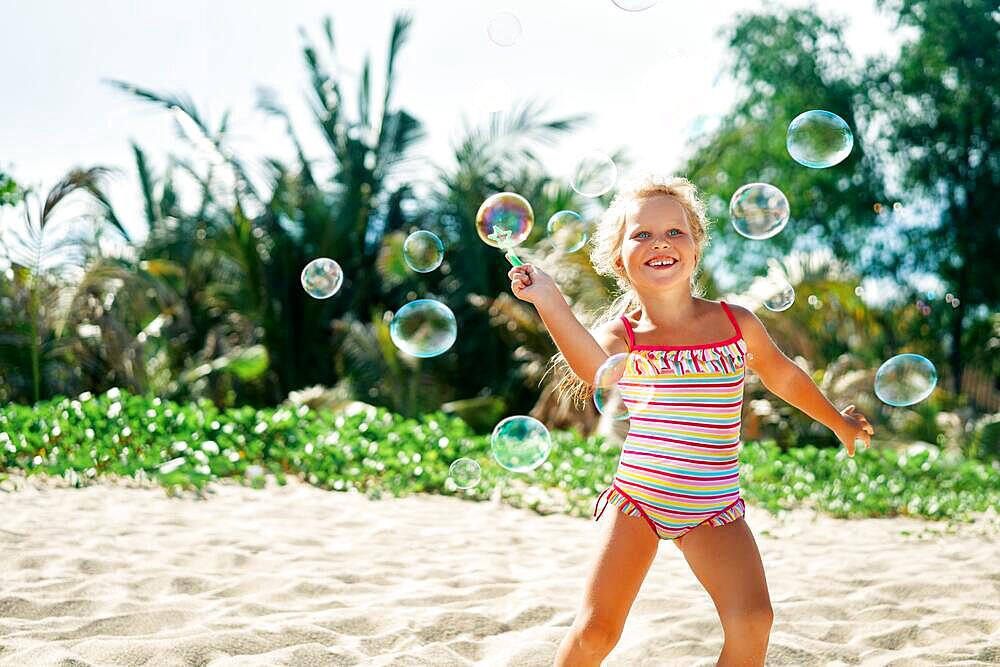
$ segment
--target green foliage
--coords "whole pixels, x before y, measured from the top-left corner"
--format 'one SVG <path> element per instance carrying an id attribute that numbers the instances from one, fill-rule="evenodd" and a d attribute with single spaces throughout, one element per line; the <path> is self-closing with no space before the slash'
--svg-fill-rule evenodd
<path id="1" fill-rule="evenodd" d="M 731 58 L 730 73 L 739 85 L 741 96 L 716 131 L 702 138 L 683 170 L 707 196 L 710 215 L 720 222 L 713 229 L 713 247 L 706 258 L 709 266 L 738 266 L 744 276 L 760 270 L 768 258 L 780 256 L 794 247 L 821 244 L 831 249 L 836 257 L 850 257 L 858 262 L 870 259 L 859 251 L 871 243 L 870 230 L 878 223 L 871 206 L 882 197 L 882 180 L 864 142 L 865 116 L 864 89 L 844 41 L 842 24 L 822 19 L 813 9 L 768 10 L 737 15 L 726 32 Z M 811 109 L 829 110 L 844 119 L 856 136 L 852 155 L 833 169 L 809 169 L 798 164 L 789 155 L 785 145 L 787 126 L 798 114 Z M 764 242 L 746 241 L 728 223 L 728 205 L 733 192 L 745 183 L 764 181 L 778 186 L 788 198 L 792 216 L 784 232 Z"/>
<path id="2" fill-rule="evenodd" d="M 23 194 L 21 189 L 11 176 L 1 171 L 0 172 L 0 207 L 7 206 L 13 206 L 20 202 Z"/>
<path id="3" fill-rule="evenodd" d="M 171 493 L 202 489 L 214 480 L 230 477 L 260 487 L 263 470 L 274 475 L 279 484 L 292 475 L 325 489 L 364 492 L 373 497 L 425 492 L 457 495 L 482 501 L 496 494 L 516 505 L 589 517 L 597 494 L 609 484 L 620 452 L 614 444 L 596 436 L 583 438 L 575 431 L 552 432 L 553 449 L 547 461 L 531 473 L 513 475 L 492 460 L 488 436 L 475 435 L 462 420 L 439 412 L 412 419 L 369 406 L 344 413 L 291 405 L 259 410 L 248 407 L 220 410 L 208 401 L 181 404 L 112 390 L 103 395 L 41 402 L 32 407 L 10 404 L 0 407 L 0 485 L 11 470 L 66 478 L 81 487 L 109 475 L 155 480 Z M 806 446 L 782 452 L 774 442 L 746 442 L 741 451 L 741 484 L 746 498 L 773 511 L 805 504 L 839 516 L 885 516 L 900 515 L 962 519 L 1000 503 L 1000 488 L 994 483 L 1000 463 L 994 465 L 928 452 L 899 453 L 863 449 L 851 460 L 843 452 Z M 461 492 L 447 482 L 449 465 L 459 457 L 474 458 L 482 467 L 482 479 L 476 487 Z"/>

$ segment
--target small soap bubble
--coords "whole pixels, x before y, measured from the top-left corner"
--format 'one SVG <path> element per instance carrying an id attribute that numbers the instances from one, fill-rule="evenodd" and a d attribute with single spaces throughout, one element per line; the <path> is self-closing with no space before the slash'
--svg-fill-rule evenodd
<path id="1" fill-rule="evenodd" d="M 618 178 L 618 169 L 611 157 L 600 151 L 594 150 L 581 155 L 578 159 L 571 178 L 571 186 L 574 191 L 585 197 L 598 197 L 605 194 L 613 188 Z"/>
<path id="2" fill-rule="evenodd" d="M 846 158 L 851 152 L 854 142 L 853 134 L 845 121 L 835 114 L 822 110 L 811 110 L 798 115 L 789 125 L 786 137 L 786 146 L 789 153 L 798 163 L 811 168 L 826 168 L 837 164 Z"/>
<path id="3" fill-rule="evenodd" d="M 614 4 L 621 9 L 630 12 L 637 12 L 646 10 L 656 5 L 659 0 L 613 0 Z"/>
<path id="4" fill-rule="evenodd" d="M 481 478 L 481 467 L 477 462 L 471 459 L 462 457 L 456 460 L 449 466 L 449 476 L 457 488 L 464 489 L 472 488 L 478 484 Z"/>
<path id="5" fill-rule="evenodd" d="M 783 230 L 788 222 L 790 214 L 788 199 L 778 188 L 766 183 L 752 183 L 740 187 L 732 196 L 729 209 L 731 223 L 736 231 L 744 237 L 754 240 L 763 240 L 774 236 Z"/>
<path id="6" fill-rule="evenodd" d="M 398 310 L 390 322 L 390 337 L 396 347 L 406 353 L 419 358 L 427 358 L 441 355 L 452 346 L 457 338 L 457 323 L 454 315 L 450 308 L 441 302 L 431 299 L 418 299 L 408 303 Z"/>
<path id="7" fill-rule="evenodd" d="M 512 46 L 518 42 L 523 34 L 523 30 L 520 22 L 516 15 L 510 12 L 500 12 L 493 16 L 489 22 L 487 28 L 488 35 L 493 42 L 499 46 L 504 47 L 508 47 Z"/>
<path id="8" fill-rule="evenodd" d="M 547 231 L 555 246 L 562 252 L 566 254 L 573 253 L 585 245 L 589 237 L 587 223 L 580 214 L 569 210 L 562 210 L 552 215 L 547 224 Z"/>
<path id="9" fill-rule="evenodd" d="M 766 288 L 763 303 L 767 309 L 776 312 L 781 312 L 786 310 L 793 305 L 795 298 L 795 291 L 793 286 L 782 276 L 776 274 L 769 275 L 765 284 Z"/>
<path id="10" fill-rule="evenodd" d="M 425 230 L 420 230 L 410 234 L 404 242 L 403 247 L 404 260 L 410 268 L 417 272 L 426 273 L 434 270 L 440 266 L 444 257 L 444 245 L 437 235 Z"/>
<path id="11" fill-rule="evenodd" d="M 337 262 L 328 258 L 318 258 L 309 262 L 302 271 L 300 277 L 301 283 L 305 291 L 311 296 L 317 299 L 325 299 L 334 295 L 340 288 L 343 282 L 343 271 Z"/>

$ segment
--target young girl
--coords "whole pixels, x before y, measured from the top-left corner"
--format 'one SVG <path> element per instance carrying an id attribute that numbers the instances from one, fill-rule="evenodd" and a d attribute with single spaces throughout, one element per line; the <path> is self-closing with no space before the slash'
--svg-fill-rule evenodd
<path id="1" fill-rule="evenodd" d="M 556 665 L 578 667 L 600 664 L 618 642 L 628 613 L 663 538 L 677 546 L 716 606 L 725 635 L 718 665 L 764 665 L 773 614 L 759 551 L 744 517 L 745 507 L 738 487 L 738 452 L 743 386 L 747 367 L 755 372 L 770 391 L 832 429 L 852 457 L 859 438 L 868 448 L 873 429 L 853 405 L 840 412 L 824 397 L 809 376 L 777 349 L 760 320 L 749 309 L 704 299 L 692 293 L 694 275 L 707 240 L 705 208 L 694 186 L 684 178 L 644 179 L 621 189 L 596 229 L 592 259 L 598 274 L 614 276 L 624 292 L 591 332 L 582 327 L 551 277 L 530 263 L 510 269 L 512 293 L 535 306 L 573 376 L 566 375 L 577 399 L 587 396 L 597 370 L 611 354 L 629 353 L 619 388 L 630 413 L 630 424 L 612 486 L 597 499 L 617 508 L 603 537 L 576 620 L 557 651 Z"/>

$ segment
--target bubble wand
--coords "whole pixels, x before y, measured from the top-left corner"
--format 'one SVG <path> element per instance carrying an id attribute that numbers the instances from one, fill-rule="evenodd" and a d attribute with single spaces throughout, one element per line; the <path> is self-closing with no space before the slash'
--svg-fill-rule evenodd
<path id="1" fill-rule="evenodd" d="M 505 251 L 505 258 L 510 262 L 512 266 L 521 266 L 523 263 L 512 250 L 516 246 L 510 241 L 511 234 L 511 230 L 496 228 L 492 234 L 487 237 L 495 242 L 500 249 Z"/>

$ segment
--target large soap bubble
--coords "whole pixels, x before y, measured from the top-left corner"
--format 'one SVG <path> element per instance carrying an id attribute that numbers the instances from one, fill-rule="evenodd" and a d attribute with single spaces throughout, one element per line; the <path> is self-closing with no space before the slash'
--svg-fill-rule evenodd
<path id="1" fill-rule="evenodd" d="M 846 158 L 851 152 L 854 142 L 853 134 L 845 121 L 835 114 L 822 110 L 811 110 L 798 115 L 789 125 L 786 137 L 786 147 L 792 158 L 802 165 L 813 168 L 826 168 L 837 164 Z"/>
<path id="2" fill-rule="evenodd" d="M 750 183 L 739 188 L 732 196 L 729 208 L 731 222 L 735 230 L 744 237 L 755 240 L 762 240 L 775 236 L 787 225 L 790 213 L 788 200 L 782 192 L 774 186 L 766 183 Z"/>
<path id="3" fill-rule="evenodd" d="M 937 385 L 937 370 L 929 359 L 918 354 L 898 354 L 881 365 L 875 373 L 875 394 L 884 403 L 898 407 L 918 403 L 931 395 Z"/>
<path id="4" fill-rule="evenodd" d="M 503 420 L 496 425 L 491 437 L 491 446 L 494 457 L 501 466 L 513 472 L 528 472 L 535 469 L 547 459 L 552 447 L 550 435 L 546 427 L 538 420 L 528 416 L 512 416 Z"/>
<path id="5" fill-rule="evenodd" d="M 918 354 L 907 353 L 894 356 L 882 364 L 876 372 L 874 390 L 879 399 L 890 405 L 900 407 L 915 404 L 927 398 L 935 388 L 937 381 L 937 374 L 934 365 L 926 358 Z"/>
<path id="6" fill-rule="evenodd" d="M 531 206 L 525 198 L 513 192 L 501 192 L 488 197 L 479 208 L 476 218 L 476 227 L 481 240 L 492 247 L 501 247 L 491 235 L 498 234 L 508 238 L 508 246 L 518 246 L 530 235 L 534 222 L 534 214 Z"/>
<path id="7" fill-rule="evenodd" d="M 437 356 L 448 350 L 454 343 L 457 337 L 457 325 L 455 317 L 450 308 L 441 302 L 431 299 L 420 299 L 408 303 L 397 311 L 390 324 L 390 337 L 397 348 L 415 357 L 425 358 Z"/>

